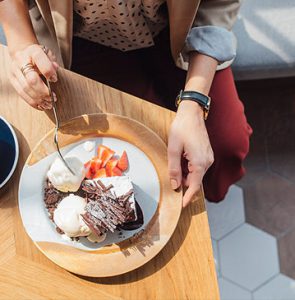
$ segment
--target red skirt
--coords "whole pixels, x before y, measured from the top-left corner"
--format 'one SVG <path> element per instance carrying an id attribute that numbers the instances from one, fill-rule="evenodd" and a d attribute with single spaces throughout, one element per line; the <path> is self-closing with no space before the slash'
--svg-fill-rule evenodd
<path id="1" fill-rule="evenodd" d="M 186 72 L 176 67 L 170 53 L 169 42 L 169 35 L 167 31 L 163 31 L 155 40 L 155 46 L 148 48 L 125 52 L 107 47 L 79 38 L 73 38 L 73 57 L 72 70 L 90 78 L 170 109 L 175 110 L 175 97 L 184 86 L 186 76 Z M 205 196 L 209 201 L 218 202 L 224 199 L 229 187 L 243 176 L 245 172 L 242 164 L 249 150 L 249 140 L 252 130 L 245 117 L 243 104 L 239 99 L 235 86 L 231 68 L 216 72 L 209 95 L 212 99 L 210 113 L 206 123 L 208 133 L 214 154 L 214 162 L 205 175 L 203 181 Z"/>

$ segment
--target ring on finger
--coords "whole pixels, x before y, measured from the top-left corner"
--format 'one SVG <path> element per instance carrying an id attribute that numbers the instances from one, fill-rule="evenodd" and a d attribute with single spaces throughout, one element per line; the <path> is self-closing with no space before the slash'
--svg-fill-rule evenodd
<path id="1" fill-rule="evenodd" d="M 42 45 L 41 48 L 46 55 L 49 53 L 49 50 L 46 46 Z"/>
<path id="2" fill-rule="evenodd" d="M 36 71 L 33 64 L 32 63 L 29 63 L 25 64 L 25 65 L 20 68 L 22 69 L 20 69 L 23 75 L 26 76 L 27 73 L 34 71 Z"/>

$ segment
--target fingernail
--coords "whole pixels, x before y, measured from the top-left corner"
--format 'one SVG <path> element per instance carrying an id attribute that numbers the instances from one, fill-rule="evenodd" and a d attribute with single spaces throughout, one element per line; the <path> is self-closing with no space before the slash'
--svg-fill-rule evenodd
<path id="1" fill-rule="evenodd" d="M 53 82 L 57 82 L 57 75 L 52 75 L 49 79 L 49 81 Z"/>
<path id="2" fill-rule="evenodd" d="M 54 64 L 56 71 L 58 70 L 60 66 L 59 65 L 58 63 L 54 62 Z"/>
<path id="3" fill-rule="evenodd" d="M 173 190 L 174 188 L 174 190 L 178 188 L 178 184 L 176 180 L 174 179 L 170 179 L 170 183 Z"/>
<path id="4" fill-rule="evenodd" d="M 53 92 L 54 103 L 55 102 L 57 102 L 57 97 L 55 93 Z"/>

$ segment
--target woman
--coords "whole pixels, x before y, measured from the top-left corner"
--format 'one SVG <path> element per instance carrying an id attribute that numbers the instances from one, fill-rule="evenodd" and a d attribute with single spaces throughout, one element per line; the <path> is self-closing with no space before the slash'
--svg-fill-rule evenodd
<path id="1" fill-rule="evenodd" d="M 66 1 L 50 0 L 36 0 L 37 4 L 30 3 L 30 19 L 28 4 L 20 0 L 5 0 L 0 3 L 0 17 L 5 33 L 12 62 L 11 73 L 11 83 L 22 98 L 35 108 L 41 110 L 52 108 L 47 88 L 39 76 L 39 72 L 54 83 L 58 80 L 56 71 L 59 65 L 72 69 L 100 81 L 134 94 L 170 107 L 180 89 L 184 90 L 178 98 L 178 109 L 169 134 L 168 151 L 169 174 L 172 188 L 176 189 L 182 184 L 187 187 L 183 200 L 183 206 L 187 205 L 200 188 L 203 179 L 205 194 L 208 200 L 217 202 L 223 199 L 229 187 L 244 174 L 242 163 L 248 151 L 251 129 L 246 120 L 242 104 L 238 98 L 229 66 L 235 55 L 234 40 L 230 30 L 236 17 L 240 0 L 123 0 L 70 0 Z M 168 51 L 168 26 L 169 28 L 171 57 Z M 208 109 L 210 105 L 209 91 L 212 99 L 211 108 L 207 122 Z M 173 64 L 183 69 L 188 69 L 187 74 Z M 213 151 L 215 160 L 213 164 Z"/>

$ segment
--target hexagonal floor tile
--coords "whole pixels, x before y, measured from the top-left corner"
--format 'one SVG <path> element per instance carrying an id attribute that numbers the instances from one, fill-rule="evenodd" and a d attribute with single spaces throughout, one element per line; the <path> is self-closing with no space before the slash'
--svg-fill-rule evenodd
<path id="1" fill-rule="evenodd" d="M 268 234 L 248 224 L 244 224 L 218 242 L 221 275 L 227 278 L 245 288 L 252 291 L 259 286 L 278 273 L 279 273 L 279 266 L 276 239 Z"/>
<path id="2" fill-rule="evenodd" d="M 256 291 L 253 294 L 254 300 L 294 300 L 295 298 L 295 281 L 281 274 L 280 274 L 264 285 Z"/>
<path id="3" fill-rule="evenodd" d="M 217 277 L 220 277 L 220 273 L 219 260 L 218 248 L 217 241 L 213 240 L 212 241 L 213 253 L 215 265 L 216 273 L 217 273 Z"/>
<path id="4" fill-rule="evenodd" d="M 211 235 L 213 239 L 218 240 L 234 229 L 245 221 L 244 207 L 243 200 L 243 190 L 235 185 L 231 186 L 227 195 L 225 199 L 221 202 L 216 204 L 217 203 L 206 202 L 207 209 L 209 221 Z"/>
<path id="5" fill-rule="evenodd" d="M 219 283 L 220 297 L 221 300 L 238 300 L 236 299 L 243 300 L 251 300 L 251 293 L 248 291 L 234 284 L 223 278 L 219 278 L 218 283 Z"/>

